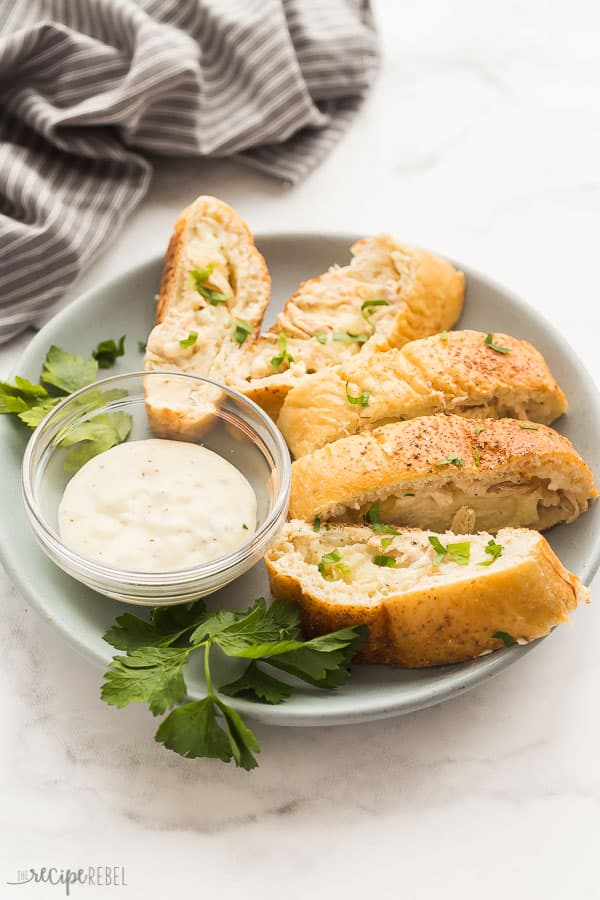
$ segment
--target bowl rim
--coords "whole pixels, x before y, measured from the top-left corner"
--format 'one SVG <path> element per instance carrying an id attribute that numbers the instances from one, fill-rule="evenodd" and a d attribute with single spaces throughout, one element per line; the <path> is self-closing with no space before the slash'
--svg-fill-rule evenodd
<path id="1" fill-rule="evenodd" d="M 291 458 L 282 434 L 273 421 L 254 401 L 232 388 L 205 376 L 165 370 L 139 370 L 109 376 L 93 382 L 66 396 L 46 414 L 27 442 L 21 465 L 21 491 L 28 518 L 36 537 L 43 536 L 45 547 L 49 545 L 58 557 L 91 577 L 103 580 L 117 587 L 127 583 L 149 588 L 187 586 L 204 579 L 208 579 L 231 569 L 235 571 L 242 565 L 264 551 L 263 544 L 286 510 L 291 488 Z M 90 389 L 100 389 L 114 382 L 155 376 L 184 378 L 212 386 L 226 393 L 242 405 L 255 412 L 266 427 L 280 455 L 280 460 L 274 460 L 274 465 L 281 475 L 281 482 L 274 504 L 263 524 L 241 545 L 228 553 L 196 566 L 152 572 L 123 569 L 105 565 L 82 555 L 68 546 L 57 532 L 50 528 L 40 510 L 33 486 L 35 473 L 33 467 L 34 454 L 44 435 L 44 429 L 62 409 Z M 157 603 L 155 596 L 151 605 Z"/>

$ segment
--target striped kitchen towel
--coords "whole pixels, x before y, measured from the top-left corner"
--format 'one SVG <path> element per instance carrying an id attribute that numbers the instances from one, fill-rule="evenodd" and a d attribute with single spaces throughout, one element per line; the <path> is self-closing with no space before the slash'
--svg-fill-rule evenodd
<path id="1" fill-rule="evenodd" d="M 262 171 L 295 184 L 330 150 L 354 115 L 377 69 L 377 48 L 368 0 L 0 0 L 0 341 L 6 340 L 36 321 L 41 312 L 58 299 L 142 198 L 152 175 L 147 153 L 171 156 L 233 156 Z"/>

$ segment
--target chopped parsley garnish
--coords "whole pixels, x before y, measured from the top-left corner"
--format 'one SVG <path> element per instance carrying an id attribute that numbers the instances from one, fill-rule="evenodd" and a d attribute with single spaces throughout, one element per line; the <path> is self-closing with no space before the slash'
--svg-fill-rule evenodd
<path id="1" fill-rule="evenodd" d="M 438 567 L 447 555 L 456 563 L 460 565 L 468 565 L 470 557 L 470 542 L 461 542 L 451 543 L 446 546 L 443 545 L 437 536 L 431 535 L 429 538 L 429 542 L 436 552 L 436 556 L 432 564 Z"/>
<path id="2" fill-rule="evenodd" d="M 238 344 L 242 345 L 246 341 L 247 337 L 253 333 L 254 329 L 251 323 L 245 320 L 237 319 L 233 319 L 234 329 L 234 337 Z"/>
<path id="3" fill-rule="evenodd" d="M 353 405 L 358 405 L 362 407 L 367 407 L 369 404 L 370 391 L 364 389 L 357 397 L 350 394 L 348 390 L 348 386 L 349 382 L 346 382 L 346 396 L 349 403 Z"/>
<path id="4" fill-rule="evenodd" d="M 249 530 L 248 527 L 248 526 L 245 522 L 244 524 L 243 522 L 242 527 L 245 530 Z"/>
<path id="5" fill-rule="evenodd" d="M 368 524 L 375 533 L 382 534 L 387 534 L 397 536 L 401 532 L 391 525 L 382 523 L 381 520 L 379 507 L 379 503 L 375 501 L 364 516 L 364 521 Z"/>
<path id="6" fill-rule="evenodd" d="M 214 306 L 223 303 L 232 298 L 233 294 L 224 294 L 208 287 L 207 283 L 214 269 L 214 263 L 209 263 L 206 267 L 199 269 L 194 269 L 189 272 L 187 282 L 188 286 L 194 289 L 206 299 Z"/>
<path id="7" fill-rule="evenodd" d="M 485 338 L 485 345 L 490 348 L 490 349 L 502 354 L 508 354 L 511 352 L 510 348 L 497 345 L 494 342 L 494 333 L 488 333 Z"/>
<path id="8" fill-rule="evenodd" d="M 396 558 L 386 555 L 382 554 L 380 555 L 375 555 L 372 560 L 373 564 L 382 567 L 388 567 L 392 568 L 396 567 Z"/>
<path id="9" fill-rule="evenodd" d="M 492 557 L 477 564 L 481 566 L 490 566 L 494 562 L 502 555 L 503 545 L 497 544 L 492 537 L 485 548 L 485 553 Z"/>
<path id="10" fill-rule="evenodd" d="M 327 342 L 327 332 L 322 331 L 319 331 L 315 332 L 314 336 L 319 343 L 323 345 Z"/>
<path id="11" fill-rule="evenodd" d="M 539 430 L 540 425 L 530 424 L 520 424 L 519 422 L 519 427 L 524 430 Z"/>
<path id="12" fill-rule="evenodd" d="M 479 436 L 485 429 L 485 426 L 477 426 L 474 432 L 475 436 Z"/>
<path id="13" fill-rule="evenodd" d="M 315 517 L 313 521 L 313 531 L 317 533 L 320 532 L 321 522 L 321 521 L 320 517 Z"/>
<path id="14" fill-rule="evenodd" d="M 366 334 L 356 334 L 348 332 L 332 332 L 332 340 L 334 341 L 348 343 L 365 343 L 369 339 L 370 335 Z"/>
<path id="15" fill-rule="evenodd" d="M 105 676 L 100 696 L 108 704 L 121 708 L 133 702 L 146 702 L 154 716 L 168 712 L 155 735 L 155 740 L 184 757 L 219 759 L 250 771 L 258 765 L 254 755 L 261 750 L 257 739 L 238 713 L 225 703 L 223 696 L 239 697 L 256 703 L 277 704 L 285 701 L 294 691 L 293 685 L 264 670 L 263 665 L 321 689 L 334 689 L 344 684 L 349 676 L 348 663 L 366 639 L 367 627 L 346 628 L 308 641 L 301 641 L 298 608 L 292 604 L 274 601 L 269 608 L 261 597 L 246 612 L 208 611 L 203 601 L 153 609 L 150 622 L 128 613 L 120 615 L 103 639 L 123 653 L 114 656 Z M 214 688 L 210 652 L 215 644 L 226 656 L 246 660 L 246 668 L 236 681 Z M 188 693 L 184 674 L 191 654 L 202 649 L 206 697 L 180 705 Z"/>
<path id="16" fill-rule="evenodd" d="M 381 546 L 382 550 L 386 550 L 387 548 L 393 540 L 393 537 L 385 537 L 381 539 Z"/>
<path id="17" fill-rule="evenodd" d="M 375 326 L 370 317 L 375 313 L 375 308 L 385 306 L 389 306 L 389 302 L 385 299 L 381 298 L 382 299 L 376 299 L 365 301 L 361 306 L 361 316 L 375 332 Z"/>
<path id="18" fill-rule="evenodd" d="M 294 357 L 287 351 L 287 336 L 284 330 L 278 333 L 278 342 L 280 351 L 279 355 L 272 358 L 271 363 L 276 373 L 278 373 L 283 362 L 287 362 L 290 366 L 294 361 Z"/>
<path id="19" fill-rule="evenodd" d="M 138 351 L 141 353 L 145 353 L 147 348 L 147 341 L 138 341 Z"/>
<path id="20" fill-rule="evenodd" d="M 476 447 L 474 452 L 474 456 L 475 462 L 476 467 L 480 467 L 480 451 L 478 447 Z"/>
<path id="21" fill-rule="evenodd" d="M 448 340 L 448 333 L 447 331 L 443 331 L 440 335 L 440 340 L 443 342 L 447 342 Z"/>
<path id="22" fill-rule="evenodd" d="M 188 348 L 192 346 L 196 343 L 198 336 L 198 332 L 194 331 L 191 331 L 186 338 L 179 340 L 179 345 L 185 348 Z"/>
<path id="23" fill-rule="evenodd" d="M 406 497 L 414 497 L 415 495 L 415 493 L 413 492 L 405 492 L 404 495 Z"/>
<path id="24" fill-rule="evenodd" d="M 491 636 L 502 641 L 506 647 L 510 646 L 516 642 L 514 638 L 509 634 L 503 631 L 497 631 Z"/>
<path id="25" fill-rule="evenodd" d="M 348 565 L 342 562 L 342 555 L 340 550 L 336 549 L 328 553 L 323 555 L 318 565 L 318 571 L 324 579 L 329 579 L 332 575 L 339 574 L 345 576 L 350 573 L 350 569 Z"/>
<path id="26" fill-rule="evenodd" d="M 439 467 L 445 465 L 465 466 L 465 460 L 460 458 L 455 455 L 448 455 L 447 457 L 441 460 L 437 461 L 434 465 Z"/>
<path id="27" fill-rule="evenodd" d="M 125 352 L 125 335 L 122 335 L 117 344 L 113 339 L 107 339 L 100 342 L 92 352 L 92 357 L 97 360 L 98 364 L 101 369 L 109 368 L 113 366 L 117 358 L 123 356 Z"/>

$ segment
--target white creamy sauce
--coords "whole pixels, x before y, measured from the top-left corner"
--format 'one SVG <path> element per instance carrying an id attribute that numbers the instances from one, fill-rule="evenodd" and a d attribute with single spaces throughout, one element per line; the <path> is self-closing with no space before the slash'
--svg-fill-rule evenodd
<path id="1" fill-rule="evenodd" d="M 239 470 L 219 455 L 203 447 L 187 442 L 157 439 L 123 443 L 91 459 L 75 474 L 66 487 L 58 510 L 59 530 L 62 539 L 70 548 L 91 559 L 116 568 L 147 572 L 156 572 L 188 568 L 222 556 L 244 543 L 256 529 L 257 500 L 253 488 Z"/>

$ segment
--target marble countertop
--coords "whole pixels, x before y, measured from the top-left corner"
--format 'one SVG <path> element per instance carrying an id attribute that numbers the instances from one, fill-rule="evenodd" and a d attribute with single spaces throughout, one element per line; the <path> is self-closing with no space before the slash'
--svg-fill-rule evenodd
<path id="1" fill-rule="evenodd" d="M 0 839 L 0 895 L 8 897 L 63 896 L 62 889 L 39 885 L 7 887 L 19 868 L 125 866 L 128 888 L 72 888 L 72 896 L 172 897 L 190 887 L 199 896 L 269 898 L 460 897 L 598 898 L 597 849 L 600 820 L 600 618 L 595 604 L 576 612 L 573 621 L 500 677 L 448 704 L 405 717 L 361 726 L 312 729 L 257 728 L 263 748 L 260 769 L 250 774 L 210 761 L 187 761 L 165 751 L 151 740 L 155 724 L 144 709 L 113 710 L 98 701 L 99 673 L 29 609 L 5 576 L 0 576 L 0 688 L 3 710 L 0 779 L 3 812 Z M 412 4 L 376 3 L 384 44 L 384 70 L 361 116 L 329 158 L 299 187 L 290 189 L 230 162 L 158 161 L 150 194 L 118 237 L 65 300 L 164 248 L 177 212 L 198 193 L 215 193 L 234 205 L 255 230 L 385 230 L 463 261 L 501 280 L 555 323 L 596 378 L 600 378 L 600 313 L 596 270 L 600 201 L 598 6 L 586 0 L 488 3 L 430 0 Z M 6 373 L 31 335 L 0 349 L 0 368 Z"/>

